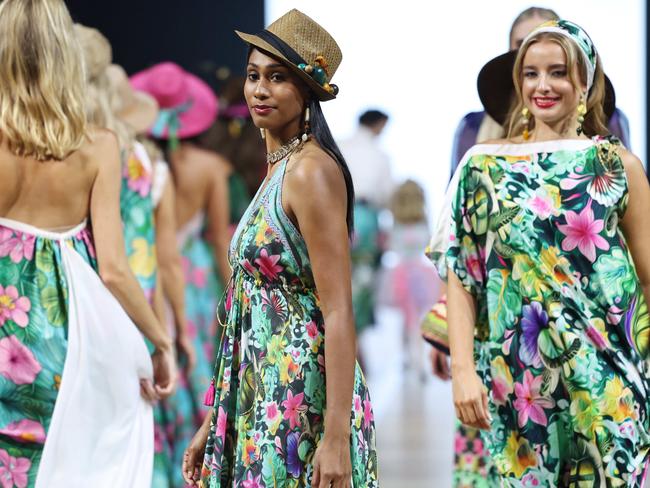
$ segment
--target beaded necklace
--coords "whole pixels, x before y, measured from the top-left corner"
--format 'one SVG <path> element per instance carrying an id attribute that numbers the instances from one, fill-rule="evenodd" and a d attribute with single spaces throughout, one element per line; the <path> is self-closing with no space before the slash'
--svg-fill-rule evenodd
<path id="1" fill-rule="evenodd" d="M 273 165 L 278 162 L 282 160 L 297 149 L 301 145 L 303 141 L 299 136 L 295 136 L 292 138 L 275 151 L 267 153 L 266 160 L 268 164 Z"/>

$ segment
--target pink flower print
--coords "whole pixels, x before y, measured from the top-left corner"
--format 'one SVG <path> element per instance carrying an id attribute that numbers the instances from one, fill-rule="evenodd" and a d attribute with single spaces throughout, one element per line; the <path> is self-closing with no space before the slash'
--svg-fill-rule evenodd
<path id="1" fill-rule="evenodd" d="M 35 241 L 35 237 L 24 233 L 15 233 L 10 229 L 4 228 L 0 228 L 0 257 L 4 257 L 9 256 L 12 262 L 18 263 L 23 259 L 32 260 L 34 253 Z"/>
<path id="2" fill-rule="evenodd" d="M 482 441 L 479 437 L 473 441 L 473 450 L 475 454 L 479 455 L 479 456 L 484 454 L 484 446 Z"/>
<path id="3" fill-rule="evenodd" d="M 285 409 L 283 416 L 284 419 L 288 419 L 290 422 L 290 429 L 293 429 L 299 426 L 299 414 L 307 408 L 306 406 L 302 404 L 304 397 L 304 393 L 300 393 L 294 396 L 290 389 L 287 394 L 287 399 L 282 402 L 282 405 Z"/>
<path id="4" fill-rule="evenodd" d="M 306 327 L 309 338 L 313 341 L 318 335 L 319 334 L 317 325 L 313 320 L 306 325 Z"/>
<path id="5" fill-rule="evenodd" d="M 19 442 L 27 442 L 44 444 L 45 440 L 45 432 L 41 423 L 28 419 L 24 419 L 19 421 L 13 422 L 4 427 L 0 428 L 0 434 L 7 436 Z"/>
<path id="6" fill-rule="evenodd" d="M 571 251 L 577 247 L 583 255 L 593 263 L 596 259 L 596 247 L 602 250 L 609 250 L 609 243 L 598 233 L 603 230 L 604 224 L 603 220 L 594 220 L 594 214 L 591 206 L 587 206 L 578 214 L 572 211 L 568 211 L 566 215 L 567 224 L 558 225 L 559 230 L 566 236 L 562 243 L 562 249 L 566 251 Z"/>
<path id="7" fill-rule="evenodd" d="M 370 425 L 373 420 L 374 420 L 374 416 L 372 410 L 372 406 L 369 398 L 367 396 L 367 399 L 363 401 L 364 407 L 364 428 L 367 429 Z"/>
<path id="8" fill-rule="evenodd" d="M 540 390 L 543 378 L 542 375 L 535 377 L 527 369 L 524 373 L 523 383 L 515 383 L 515 391 L 516 399 L 514 403 L 515 408 L 518 412 L 518 422 L 520 427 L 524 427 L 529 419 L 537 424 L 547 426 L 547 418 L 543 408 L 552 408 L 554 405 L 554 400 L 540 396 Z"/>
<path id="9" fill-rule="evenodd" d="M 164 433 L 162 428 L 156 422 L 154 425 L 154 453 L 158 454 L 163 452 L 164 445 L 163 441 Z"/>
<path id="10" fill-rule="evenodd" d="M 454 450 L 455 454 L 459 455 L 463 453 L 467 450 L 467 446 L 468 447 L 466 438 L 458 432 L 457 431 L 455 435 L 454 446 Z"/>
<path id="11" fill-rule="evenodd" d="M 266 415 L 269 420 L 273 421 L 277 416 L 279 412 L 278 406 L 276 402 L 274 401 L 269 403 L 266 406 Z"/>
<path id="12" fill-rule="evenodd" d="M 354 394 L 353 401 L 354 411 L 357 412 L 361 412 L 362 408 L 362 401 L 360 396 L 356 394 Z"/>
<path id="13" fill-rule="evenodd" d="M 26 488 L 28 483 L 28 472 L 31 466 L 31 462 L 28 458 L 22 457 L 17 458 L 13 457 L 4 449 L 0 449 L 0 483 L 3 488 Z"/>
<path id="14" fill-rule="evenodd" d="M 96 254 L 93 240 L 89 230 L 85 228 L 79 232 L 75 237 L 78 239 L 82 240 L 85 244 L 89 254 L 92 258 L 96 258 Z"/>
<path id="15" fill-rule="evenodd" d="M 142 197 L 148 195 L 151 185 L 151 174 L 149 173 L 144 165 L 136 155 L 132 153 L 129 157 L 127 163 L 124 167 L 123 175 L 127 180 L 127 185 L 130 190 L 139 193 Z"/>
<path id="16" fill-rule="evenodd" d="M 194 268 L 191 273 L 191 283 L 195 286 L 199 288 L 205 288 L 207 284 L 206 270 L 202 268 Z"/>
<path id="17" fill-rule="evenodd" d="M 261 475 L 254 477 L 253 478 L 253 474 L 250 470 L 247 475 L 247 479 L 242 481 L 242 484 L 243 488 L 264 488 L 261 484 Z"/>
<path id="18" fill-rule="evenodd" d="M 20 296 L 16 287 L 12 285 L 10 285 L 4 288 L 0 285 L 0 326 L 3 326 L 7 320 L 12 320 L 19 326 L 25 328 L 28 324 L 29 321 L 28 314 L 31 308 L 31 301 L 25 296 Z"/>
<path id="19" fill-rule="evenodd" d="M 1 374 L 16 384 L 28 384 L 33 382 L 42 368 L 31 351 L 25 346 L 13 335 L 0 339 L 0 374 Z"/>
<path id="20" fill-rule="evenodd" d="M 224 439 L 226 430 L 227 422 L 227 416 L 223 408 L 223 407 L 219 406 L 218 413 L 216 425 L 216 434 L 219 438 Z"/>
<path id="21" fill-rule="evenodd" d="M 264 275 L 271 280 L 277 279 L 278 275 L 283 269 L 282 267 L 277 264 L 281 257 L 280 255 L 271 255 L 269 256 L 267 251 L 264 247 L 260 253 L 260 257 L 254 260 L 259 267 L 260 272 Z"/>

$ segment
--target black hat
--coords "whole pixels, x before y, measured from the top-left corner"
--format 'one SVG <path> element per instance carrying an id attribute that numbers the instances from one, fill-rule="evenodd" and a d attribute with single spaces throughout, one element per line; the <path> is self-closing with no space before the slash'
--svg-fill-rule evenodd
<path id="1" fill-rule="evenodd" d="M 494 58 L 484 65 L 477 78 L 477 87 L 480 99 L 487 113 L 501 125 L 505 124 L 515 96 L 512 74 L 518 50 L 513 50 Z M 604 111 L 608 121 L 616 109 L 616 101 L 614 89 L 609 79 L 605 74 L 605 86 Z"/>

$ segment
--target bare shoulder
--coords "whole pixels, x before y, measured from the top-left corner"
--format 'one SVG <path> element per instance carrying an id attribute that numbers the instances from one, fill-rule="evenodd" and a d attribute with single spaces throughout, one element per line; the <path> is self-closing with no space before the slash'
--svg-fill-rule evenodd
<path id="1" fill-rule="evenodd" d="M 640 159 L 630 151 L 625 148 L 620 146 L 617 151 L 623 163 L 624 167 L 627 172 L 632 172 L 636 173 L 640 171 L 644 172 L 642 163 Z"/>
<path id="2" fill-rule="evenodd" d="M 325 189 L 325 187 L 331 191 L 337 191 L 342 188 L 344 192 L 345 186 L 342 172 L 334 158 L 319 146 L 314 143 L 309 143 L 298 153 L 292 157 L 288 164 L 285 180 L 290 187 L 301 190 L 318 189 Z"/>
<path id="3" fill-rule="evenodd" d="M 223 174 L 227 176 L 232 170 L 232 165 L 227 159 L 211 150 L 192 145 L 189 145 L 184 148 L 186 158 L 193 166 L 204 174 Z"/>
<path id="4" fill-rule="evenodd" d="M 95 127 L 91 127 L 88 132 L 87 138 L 79 151 L 84 163 L 92 165 L 98 168 L 102 165 L 120 165 L 120 152 L 118 139 L 114 132 L 107 129 Z"/>

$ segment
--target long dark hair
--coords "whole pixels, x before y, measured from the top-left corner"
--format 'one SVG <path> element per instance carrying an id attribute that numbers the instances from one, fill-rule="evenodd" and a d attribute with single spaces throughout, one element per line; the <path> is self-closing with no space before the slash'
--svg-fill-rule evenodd
<path id="1" fill-rule="evenodd" d="M 339 167 L 343 175 L 346 187 L 347 199 L 347 211 L 346 220 L 349 234 L 352 234 L 354 226 L 353 216 L 354 204 L 354 187 L 350 171 L 344 157 L 341 152 L 332 135 L 321 108 L 320 103 L 317 99 L 311 98 L 307 103 L 310 113 L 310 120 L 311 134 L 323 150 L 325 150 L 335 161 Z"/>
<path id="2" fill-rule="evenodd" d="M 324 150 L 333 158 L 343 174 L 346 187 L 347 201 L 347 210 L 346 221 L 349 235 L 353 233 L 354 225 L 353 213 L 354 209 L 354 188 L 352 178 L 347 163 L 333 137 L 323 113 L 319 101 L 313 92 L 304 82 L 300 80 L 309 90 L 310 98 L 306 101 L 306 105 L 309 109 L 311 134 L 320 146 Z M 303 58 L 283 41 L 267 31 L 263 31 L 257 35 L 264 38 L 296 65 L 306 62 Z M 249 45 L 246 60 L 250 58 L 252 50 L 256 49 L 281 63 L 286 65 L 287 61 L 276 56 L 255 46 Z"/>

